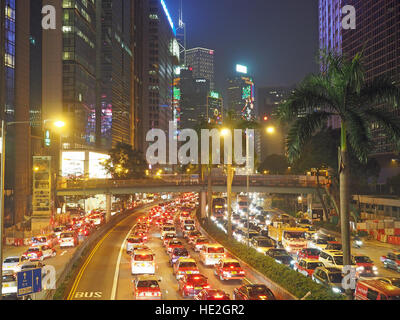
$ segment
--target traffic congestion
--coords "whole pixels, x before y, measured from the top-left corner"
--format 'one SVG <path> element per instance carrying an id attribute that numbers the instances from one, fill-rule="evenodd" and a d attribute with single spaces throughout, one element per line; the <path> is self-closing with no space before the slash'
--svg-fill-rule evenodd
<path id="1" fill-rule="evenodd" d="M 202 227 L 196 214 L 199 207 L 199 196 L 195 193 L 185 193 L 147 202 L 147 207 L 139 208 L 118 224 L 100 241 L 80 272 L 66 298 L 71 300 L 94 299 L 133 300 L 280 300 L 280 296 L 258 272 L 230 253 L 229 249 L 214 240 Z M 309 219 L 297 219 L 277 209 L 264 209 L 261 195 L 254 194 L 250 196 L 238 195 L 231 218 L 234 241 L 239 242 L 310 279 L 339 295 L 344 295 L 343 283 L 343 256 L 340 240 L 317 229 Z M 55 264 L 60 256 L 68 251 L 71 253 L 93 233 L 105 224 L 105 211 L 94 210 L 88 213 L 75 216 L 68 223 L 55 227 L 52 233 L 33 237 L 29 246 L 18 255 L 6 256 L 3 262 L 3 297 L 16 300 L 17 288 L 16 274 L 20 271 L 41 268 L 46 264 Z M 352 264 L 355 269 L 356 286 L 353 292 L 355 299 L 366 300 L 400 300 L 400 278 L 396 275 L 399 270 L 400 252 L 395 251 L 382 254 L 377 262 L 363 252 L 364 246 L 360 239 L 354 239 Z M 211 221 L 222 231 L 227 233 L 227 213 L 225 199 L 221 196 L 213 198 Z M 96 275 L 101 270 L 105 274 L 101 282 Z M 130 208 L 138 207 L 139 203 L 133 203 Z"/>

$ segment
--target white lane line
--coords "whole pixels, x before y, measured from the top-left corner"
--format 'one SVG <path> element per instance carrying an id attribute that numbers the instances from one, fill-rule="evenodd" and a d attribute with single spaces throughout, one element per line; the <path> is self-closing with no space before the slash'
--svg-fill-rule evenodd
<path id="1" fill-rule="evenodd" d="M 129 231 L 126 236 L 123 242 L 122 243 L 121 247 L 117 261 L 114 277 L 112 291 L 110 300 L 115 300 L 117 288 L 119 273 L 121 260 L 122 258 L 122 253 L 124 249 L 125 244 L 131 232 L 134 228 L 136 226 L 136 222 Z"/>
<path id="2" fill-rule="evenodd" d="M 66 252 L 67 254 L 67 251 L 63 251 L 61 254 L 62 257 Z"/>

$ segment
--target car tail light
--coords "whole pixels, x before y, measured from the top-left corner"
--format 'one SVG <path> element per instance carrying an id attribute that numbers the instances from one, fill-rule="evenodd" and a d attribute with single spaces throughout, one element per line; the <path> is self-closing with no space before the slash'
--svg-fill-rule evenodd
<path id="1" fill-rule="evenodd" d="M 186 289 L 191 289 L 194 287 L 191 285 L 186 285 L 186 287 L 185 285 Z"/>

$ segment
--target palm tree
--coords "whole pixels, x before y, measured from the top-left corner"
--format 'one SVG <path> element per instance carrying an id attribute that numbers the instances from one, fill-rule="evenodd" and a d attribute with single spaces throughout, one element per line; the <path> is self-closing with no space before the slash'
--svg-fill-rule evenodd
<path id="1" fill-rule="evenodd" d="M 352 60 L 333 53 L 322 54 L 323 69 L 321 74 L 308 76 L 291 95 L 288 100 L 279 107 L 280 120 L 293 122 L 287 137 L 287 149 L 289 160 L 292 161 L 299 157 L 303 147 L 310 138 L 319 130 L 324 127 L 328 119 L 333 116 L 338 116 L 341 121 L 341 138 L 339 152 L 340 195 L 340 214 L 344 261 L 344 265 L 351 265 L 349 214 L 350 191 L 348 187 L 349 181 L 349 166 L 348 146 L 353 151 L 355 156 L 362 162 L 366 162 L 371 149 L 372 139 L 371 130 L 373 126 L 382 130 L 399 148 L 400 144 L 400 119 L 384 108 L 378 106 L 383 104 L 396 108 L 399 103 L 400 91 L 396 84 L 387 77 L 376 78 L 369 82 L 365 81 L 365 73 L 362 62 L 362 53 L 358 53 Z"/>

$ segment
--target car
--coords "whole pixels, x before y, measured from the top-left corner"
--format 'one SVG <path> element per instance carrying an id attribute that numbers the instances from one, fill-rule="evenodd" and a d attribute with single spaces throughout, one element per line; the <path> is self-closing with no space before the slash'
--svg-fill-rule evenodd
<path id="1" fill-rule="evenodd" d="M 191 225 L 195 226 L 195 220 L 194 220 L 190 218 L 186 219 L 181 220 L 181 227 L 183 228 L 184 226 Z"/>
<path id="2" fill-rule="evenodd" d="M 161 234 L 161 238 L 162 240 L 167 233 L 174 234 L 175 234 L 176 237 L 176 229 L 174 225 L 165 225 L 162 227 Z"/>
<path id="3" fill-rule="evenodd" d="M 28 270 L 41 268 L 45 266 L 42 262 L 38 261 L 28 261 L 30 260 L 22 262 L 19 266 L 19 272 Z"/>
<path id="4" fill-rule="evenodd" d="M 182 229 L 183 237 L 186 238 L 189 233 L 195 231 L 196 229 L 194 225 L 184 225 Z"/>
<path id="5" fill-rule="evenodd" d="M 206 244 L 205 246 L 204 244 L 200 251 L 200 261 L 206 266 L 214 265 L 219 262 L 219 260 L 225 258 L 226 254 L 225 250 L 223 246 L 219 244 Z"/>
<path id="6" fill-rule="evenodd" d="M 170 262 L 171 266 L 173 266 L 179 258 L 190 258 L 190 255 L 187 249 L 185 248 L 174 248 L 171 254 L 170 258 Z"/>
<path id="7" fill-rule="evenodd" d="M 47 245 L 52 248 L 59 244 L 59 241 L 57 236 L 53 233 L 49 234 L 41 236 L 32 237 L 30 246 L 32 247 L 37 246 L 43 245 Z"/>
<path id="8" fill-rule="evenodd" d="M 276 247 L 275 242 L 271 239 L 266 237 L 260 236 L 255 236 L 257 237 L 253 237 L 250 242 L 250 246 L 257 250 L 258 252 L 263 253 L 264 253 L 270 249 Z"/>
<path id="9" fill-rule="evenodd" d="M 354 296 L 355 300 L 395 300 L 400 301 L 400 288 L 391 284 L 387 282 L 382 281 L 373 279 L 369 279 L 367 280 L 362 280 L 358 281 L 356 287 Z"/>
<path id="10" fill-rule="evenodd" d="M 307 248 L 303 249 L 297 253 L 297 259 L 298 261 L 302 259 L 318 260 L 321 251 L 319 249 L 311 248 Z"/>
<path id="11" fill-rule="evenodd" d="M 173 272 L 177 280 L 181 278 L 186 274 L 199 274 L 200 272 L 198 268 L 195 260 L 191 258 L 179 258 L 173 267 Z"/>
<path id="12" fill-rule="evenodd" d="M 331 289 L 334 293 L 340 294 L 344 294 L 344 290 L 342 287 L 343 274 L 341 269 L 340 268 L 328 267 L 317 267 L 312 275 L 312 280 L 326 287 Z"/>
<path id="13" fill-rule="evenodd" d="M 195 252 L 199 252 L 204 245 L 209 244 L 209 240 L 206 238 L 202 236 L 197 238 L 191 243 L 193 249 Z"/>
<path id="14" fill-rule="evenodd" d="M 2 277 L 2 287 L 1 296 L 6 299 L 11 297 L 15 299 L 17 298 L 18 289 L 17 278 L 16 274 L 3 274 Z"/>
<path id="15" fill-rule="evenodd" d="M 318 239 L 313 239 L 308 241 L 307 247 L 309 248 L 313 248 L 321 250 L 323 250 L 327 247 L 328 243 L 328 240 L 324 238 L 316 238 Z"/>
<path id="16" fill-rule="evenodd" d="M 142 238 L 143 242 L 146 242 L 148 238 L 147 233 L 145 231 L 140 229 L 141 230 L 137 230 L 132 233 L 131 234 L 132 237 L 138 237 Z"/>
<path id="17" fill-rule="evenodd" d="M 142 246 L 144 245 L 144 242 L 142 238 L 140 237 L 135 236 L 131 236 L 127 238 L 126 247 L 126 251 L 128 254 L 133 251 L 135 247 Z"/>
<path id="18" fill-rule="evenodd" d="M 217 289 L 203 289 L 198 295 L 194 297 L 194 300 L 230 300 L 230 298 L 229 294 L 224 291 L 225 290 Z"/>
<path id="19" fill-rule="evenodd" d="M 277 300 L 272 292 L 272 291 L 263 284 L 248 284 L 234 289 L 233 294 L 234 301 L 235 300 Z"/>
<path id="20" fill-rule="evenodd" d="M 195 296 L 200 293 L 201 290 L 210 288 L 207 277 L 201 274 L 186 274 L 178 280 L 178 285 L 179 289 L 178 289 L 182 297 Z"/>
<path id="21" fill-rule="evenodd" d="M 78 237 L 75 231 L 65 231 L 60 234 L 60 248 L 70 247 L 74 247 L 78 245 L 79 243 Z"/>
<path id="22" fill-rule="evenodd" d="M 291 255 L 284 249 L 281 249 L 277 248 L 275 249 L 271 249 L 265 252 L 265 256 L 266 255 L 274 259 L 276 263 L 287 265 L 285 266 L 291 267 L 294 265 L 295 261 Z"/>
<path id="23" fill-rule="evenodd" d="M 163 245 L 166 246 L 168 245 L 169 241 L 175 238 L 176 238 L 176 234 L 168 233 L 164 236 L 163 243 Z"/>
<path id="24" fill-rule="evenodd" d="M 55 249 L 51 249 L 50 247 L 46 245 L 42 245 L 42 246 L 31 247 L 26 250 L 21 256 L 32 261 L 41 261 L 47 258 L 48 258 L 56 256 L 56 251 Z"/>
<path id="25" fill-rule="evenodd" d="M 354 259 L 356 264 L 356 269 L 357 277 L 373 277 L 378 275 L 378 269 L 374 264 L 372 260 L 367 256 L 358 254 L 359 255 L 354 255 Z"/>
<path id="26" fill-rule="evenodd" d="M 380 259 L 383 264 L 384 268 L 395 270 L 395 271 L 400 272 L 400 251 L 392 251 L 394 252 L 390 252 L 386 255 L 381 257 L 381 259 Z"/>
<path id="27" fill-rule="evenodd" d="M 138 251 L 134 251 L 131 257 L 131 271 L 132 275 L 143 274 L 155 274 L 155 256 L 153 252 L 149 250 L 136 250 Z"/>
<path id="28" fill-rule="evenodd" d="M 201 232 L 197 230 L 194 230 L 192 231 L 188 233 L 187 232 L 187 237 L 186 237 L 188 241 L 189 244 L 192 244 L 195 239 L 202 236 Z"/>
<path id="29" fill-rule="evenodd" d="M 326 267 L 331 267 L 338 268 L 342 270 L 344 267 L 343 251 L 329 250 L 325 250 L 320 252 L 319 261 L 323 262 Z M 356 266 L 353 256 L 352 258 L 351 265 L 355 267 Z"/>
<path id="30" fill-rule="evenodd" d="M 6 257 L 3 261 L 2 268 L 4 273 L 8 271 L 13 272 L 15 273 L 19 271 L 19 265 L 24 261 L 28 259 L 22 256 L 9 256 L 11 257 Z"/>
<path id="31" fill-rule="evenodd" d="M 328 241 L 328 243 L 325 249 L 326 250 L 333 250 L 342 251 L 342 244 L 336 241 Z"/>
<path id="32" fill-rule="evenodd" d="M 224 258 L 219 261 L 215 266 L 214 273 L 221 281 L 226 280 L 241 280 L 245 278 L 245 272 L 241 266 L 238 260 L 229 258 Z"/>
<path id="33" fill-rule="evenodd" d="M 293 269 L 298 272 L 308 277 L 311 277 L 317 267 L 324 267 L 323 263 L 317 260 L 303 259 L 302 259 L 294 263 Z"/>
<path id="34" fill-rule="evenodd" d="M 168 254 L 171 254 L 174 249 L 177 248 L 184 248 L 182 241 L 176 238 L 173 239 L 169 241 L 167 247 L 166 245 L 166 250 Z"/>
<path id="35" fill-rule="evenodd" d="M 133 250 L 129 253 L 132 254 L 136 252 L 134 251 L 141 251 L 145 250 L 148 251 L 152 251 L 149 247 L 143 244 L 139 244 L 141 245 L 133 246 Z"/>
<path id="36" fill-rule="evenodd" d="M 59 227 L 55 227 L 53 230 L 54 234 L 58 237 L 58 239 L 60 238 L 60 234 L 64 231 L 66 230 L 66 226 L 57 226 Z"/>
<path id="37" fill-rule="evenodd" d="M 388 283 L 396 287 L 400 288 L 400 278 L 396 277 L 376 277 L 373 279 L 383 281 Z"/>
<path id="38" fill-rule="evenodd" d="M 141 275 L 136 278 L 133 282 L 134 283 L 133 288 L 133 293 L 136 300 L 162 300 L 162 294 L 161 289 L 159 285 L 160 280 L 154 276 L 148 275 Z"/>

